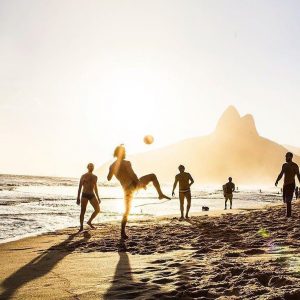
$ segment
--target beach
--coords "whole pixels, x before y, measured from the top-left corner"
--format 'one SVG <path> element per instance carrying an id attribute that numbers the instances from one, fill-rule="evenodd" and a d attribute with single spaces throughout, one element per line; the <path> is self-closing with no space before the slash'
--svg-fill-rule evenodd
<path id="1" fill-rule="evenodd" d="M 271 206 L 264 209 L 225 211 L 211 214 L 201 213 L 185 221 L 180 221 L 175 217 L 152 217 L 143 220 L 133 219 L 128 224 L 129 240 L 120 241 L 119 223 L 115 222 L 97 224 L 97 229 L 77 233 L 77 228 L 71 228 L 6 243 L 0 244 L 1 277 L 0 299 L 274 299 L 300 299 L 300 202 L 295 202 L 293 208 L 293 216 L 290 220 L 285 217 L 285 209 L 283 205 Z"/>
<path id="2" fill-rule="evenodd" d="M 76 203 L 76 198 L 78 187 L 78 178 L 70 178 L 8 175 L 0 174 L 0 243 L 16 240 L 26 237 L 55 231 L 69 227 L 78 226 L 80 208 Z M 170 201 L 161 201 L 157 199 L 157 195 L 153 186 L 147 189 L 139 191 L 135 196 L 131 211 L 131 218 L 142 220 L 151 216 L 160 217 L 166 215 L 179 214 L 179 205 L 178 194 Z M 279 204 L 282 197 L 278 189 L 270 186 L 240 186 L 240 190 L 234 194 L 234 209 L 259 208 L 269 204 Z M 107 184 L 107 182 L 99 182 L 99 191 L 101 199 L 101 214 L 96 217 L 95 222 L 99 223 L 120 221 L 124 210 L 123 191 L 118 184 Z M 221 186 L 216 185 L 206 186 L 198 186 L 194 184 L 192 190 L 192 204 L 191 213 L 197 214 L 202 212 L 202 206 L 208 206 L 211 213 L 224 209 L 224 198 Z M 163 184 L 163 190 L 170 193 L 172 189 L 171 185 Z M 92 206 L 88 204 L 87 211 L 87 217 L 93 212 Z"/>

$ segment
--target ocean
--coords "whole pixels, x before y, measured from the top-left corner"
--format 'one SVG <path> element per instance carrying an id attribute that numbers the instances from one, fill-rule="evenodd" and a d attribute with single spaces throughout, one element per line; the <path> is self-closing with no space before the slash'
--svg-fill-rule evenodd
<path id="1" fill-rule="evenodd" d="M 80 209 L 76 204 L 78 184 L 78 179 L 70 178 L 6 175 L 0 175 L 0 243 L 49 232 L 68 227 L 78 226 Z M 139 191 L 134 199 L 130 218 L 141 219 L 146 217 L 179 214 L 179 204 L 178 195 L 170 201 L 158 200 L 153 186 L 149 186 L 147 190 Z M 234 193 L 233 208 L 248 209 L 260 207 L 272 203 L 279 203 L 281 196 L 278 188 L 272 187 L 239 186 L 239 191 Z M 95 219 L 94 223 L 121 220 L 123 208 L 123 193 L 121 187 L 117 184 L 98 183 L 101 200 L 101 212 Z M 191 213 L 197 212 L 205 214 L 202 210 L 202 206 L 207 206 L 212 210 L 224 209 L 224 200 L 221 186 L 202 186 L 192 185 L 192 202 Z M 172 185 L 163 185 L 162 189 L 167 195 L 171 195 Z M 92 211 L 92 206 L 88 205 L 86 216 L 86 222 Z"/>

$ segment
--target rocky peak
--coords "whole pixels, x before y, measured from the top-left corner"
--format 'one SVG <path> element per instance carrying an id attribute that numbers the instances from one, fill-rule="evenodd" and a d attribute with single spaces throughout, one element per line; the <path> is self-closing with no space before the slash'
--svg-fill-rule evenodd
<path id="1" fill-rule="evenodd" d="M 248 114 L 242 117 L 240 115 L 236 108 L 233 106 L 229 106 L 222 115 L 218 122 L 215 132 L 215 133 L 224 135 L 224 134 L 228 135 L 239 134 L 247 135 L 248 134 L 254 135 L 258 135 L 254 119 L 252 115 Z"/>

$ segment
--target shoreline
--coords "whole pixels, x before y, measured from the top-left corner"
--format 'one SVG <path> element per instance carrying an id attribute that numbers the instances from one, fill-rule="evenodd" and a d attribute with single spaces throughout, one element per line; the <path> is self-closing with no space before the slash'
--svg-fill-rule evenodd
<path id="1" fill-rule="evenodd" d="M 208 216 L 209 217 L 216 217 L 220 216 L 224 214 L 235 214 L 246 213 L 252 211 L 260 210 L 265 209 L 269 207 L 282 205 L 278 203 L 267 203 L 269 204 L 259 205 L 254 208 L 245 208 L 222 210 L 220 209 L 209 211 L 190 212 L 190 216 L 204 217 Z M 47 231 L 36 234 L 32 233 L 7 239 L 0 240 L 0 245 L 8 243 L 20 241 L 20 240 L 30 238 L 37 237 L 49 234 L 54 234 L 70 229 L 75 229 L 78 227 L 72 226 L 68 227 L 61 228 L 53 231 Z M 165 215 L 156 216 L 154 215 L 149 215 L 137 217 L 134 215 L 129 218 L 129 223 L 132 222 L 152 220 L 158 219 L 156 220 L 175 218 L 179 218 L 179 214 L 167 214 Z M 95 224 L 95 225 L 106 224 L 120 224 L 121 218 L 120 216 L 120 220 L 105 220 L 101 222 Z M 85 222 L 84 226 L 88 226 Z"/>
<path id="2" fill-rule="evenodd" d="M 31 237 L 0 245 L 0 262 L 3 267 L 0 271 L 1 284 L 0 289 L 0 299 L 33 299 L 37 298 L 50 299 L 158 299 L 258 299 L 263 295 L 268 299 L 297 299 L 300 295 L 300 225 L 298 221 L 300 214 L 300 201 L 294 204 L 294 217 L 288 222 L 284 216 L 284 207 L 279 205 L 248 211 L 220 214 L 216 216 L 192 216 L 190 220 L 181 222 L 175 217 L 161 217 L 129 222 L 128 231 L 130 239 L 122 242 L 119 238 L 119 222 L 98 224 L 96 230 L 86 230 L 78 235 L 74 227 L 35 237 Z"/>
<path id="3" fill-rule="evenodd" d="M 291 300 L 300 298 L 300 225 L 298 221 L 300 217 L 300 201 L 293 203 L 293 217 L 288 220 L 284 217 L 285 210 L 283 205 L 273 205 L 264 209 L 222 214 L 215 216 L 192 216 L 189 220 L 180 222 L 174 217 L 162 217 L 136 221 L 132 220 L 128 223 L 129 240 L 120 241 L 120 222 L 96 224 L 97 229 L 77 233 L 74 227 L 35 237 L 30 237 L 0 245 L 0 262 L 2 267 L 0 271 L 0 299 L 133 299 L 231 299 L 246 299 Z"/>

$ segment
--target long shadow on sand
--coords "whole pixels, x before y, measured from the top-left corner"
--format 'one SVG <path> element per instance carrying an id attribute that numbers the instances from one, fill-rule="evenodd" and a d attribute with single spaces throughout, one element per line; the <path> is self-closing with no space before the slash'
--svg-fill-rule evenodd
<path id="1" fill-rule="evenodd" d="M 124 248 L 118 250 L 119 260 L 115 272 L 111 287 L 107 291 L 103 299 L 107 300 L 120 299 L 124 300 L 129 299 L 133 299 L 142 297 L 147 299 L 156 294 L 158 294 L 160 289 L 158 285 L 148 284 L 150 283 L 140 281 L 138 282 L 134 280 L 133 276 L 136 272 L 136 274 L 140 274 L 145 272 L 145 270 L 132 271 L 129 257 Z M 121 246 L 124 247 L 124 244 Z"/>
<path id="2" fill-rule="evenodd" d="M 76 246 L 88 241 L 91 236 L 88 232 L 84 232 L 83 238 L 74 242 L 71 242 L 77 234 L 73 234 L 69 236 L 66 240 L 59 244 L 54 245 L 45 251 L 40 255 L 18 270 L 10 276 L 3 281 L 2 285 L 6 290 L 0 295 L 0 299 L 10 299 L 16 291 L 24 285 L 47 274 L 49 272 L 62 260 L 76 249 Z"/>

